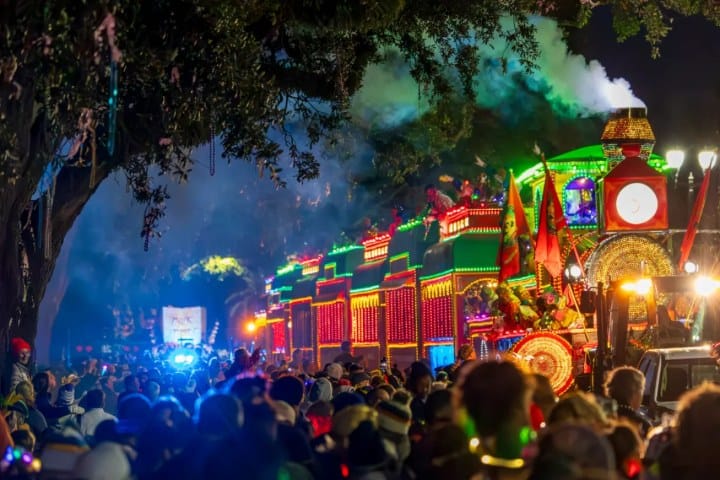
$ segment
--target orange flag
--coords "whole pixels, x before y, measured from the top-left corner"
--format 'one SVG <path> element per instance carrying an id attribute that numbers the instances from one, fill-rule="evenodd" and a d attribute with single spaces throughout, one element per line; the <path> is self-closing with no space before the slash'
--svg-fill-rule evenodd
<path id="1" fill-rule="evenodd" d="M 693 207 L 689 223 L 681 244 L 680 251 L 679 267 L 681 270 L 688 259 L 692 249 L 699 224 L 701 220 L 705 204 L 710 181 L 710 170 L 705 171 L 705 175 Z"/>
<path id="2" fill-rule="evenodd" d="M 500 246 L 496 263 L 500 266 L 499 281 L 501 282 L 521 272 L 522 260 L 523 254 L 522 254 L 518 240 L 520 236 L 525 235 L 529 237 L 530 231 L 518 190 L 516 186 L 513 174 L 510 171 L 508 192 L 501 218 L 501 239 Z"/>
<path id="3" fill-rule="evenodd" d="M 561 274 L 563 268 L 560 244 L 559 234 L 567 225 L 567 223 L 551 175 L 545 164 L 545 181 L 542 200 L 539 215 L 539 220 L 535 254 L 535 260 L 544 266 L 550 275 L 554 278 Z"/>

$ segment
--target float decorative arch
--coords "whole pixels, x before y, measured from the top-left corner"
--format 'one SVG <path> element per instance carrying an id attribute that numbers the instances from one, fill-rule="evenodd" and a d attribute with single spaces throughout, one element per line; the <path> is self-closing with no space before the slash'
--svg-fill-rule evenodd
<path id="1" fill-rule="evenodd" d="M 673 262 L 667 250 L 656 241 L 649 237 L 641 235 L 622 234 L 614 236 L 602 241 L 589 257 L 586 266 L 587 279 L 590 285 L 596 285 L 598 281 L 606 282 L 629 277 L 635 277 L 643 274 L 647 276 L 657 276 L 672 275 L 674 271 Z"/>

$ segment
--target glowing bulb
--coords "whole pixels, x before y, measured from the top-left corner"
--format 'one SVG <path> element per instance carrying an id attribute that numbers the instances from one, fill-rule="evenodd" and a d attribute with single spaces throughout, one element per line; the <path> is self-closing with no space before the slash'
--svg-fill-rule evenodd
<path id="1" fill-rule="evenodd" d="M 257 327 L 255 323 L 253 322 L 248 322 L 245 327 L 247 332 L 250 333 L 254 333 L 257 329 Z"/>
<path id="2" fill-rule="evenodd" d="M 685 151 L 674 149 L 676 150 L 669 150 L 666 154 L 666 159 L 667 163 L 670 168 L 675 170 L 680 169 L 684 161 L 685 155 Z"/>
<path id="3" fill-rule="evenodd" d="M 699 271 L 699 265 L 691 261 L 687 261 L 684 265 L 684 271 L 689 274 L 696 273 Z"/>
<path id="4" fill-rule="evenodd" d="M 574 279 L 577 279 L 581 277 L 582 273 L 582 272 L 581 268 L 577 265 L 574 264 L 569 267 L 569 276 Z"/>
<path id="5" fill-rule="evenodd" d="M 707 150 L 705 151 L 701 151 L 698 155 L 698 160 L 702 169 L 706 170 L 713 167 L 717 156 L 715 152 Z"/>

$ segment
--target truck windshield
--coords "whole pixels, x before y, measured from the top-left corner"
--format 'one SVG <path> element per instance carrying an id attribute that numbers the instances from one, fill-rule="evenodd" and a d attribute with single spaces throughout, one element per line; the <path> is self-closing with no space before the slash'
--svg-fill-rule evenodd
<path id="1" fill-rule="evenodd" d="M 686 359 L 668 360 L 665 365 L 661 373 L 658 400 L 664 402 L 670 402 L 677 401 L 682 394 L 686 391 L 705 382 L 713 382 L 720 385 L 720 372 L 713 358 L 700 358 L 696 359 Z"/>

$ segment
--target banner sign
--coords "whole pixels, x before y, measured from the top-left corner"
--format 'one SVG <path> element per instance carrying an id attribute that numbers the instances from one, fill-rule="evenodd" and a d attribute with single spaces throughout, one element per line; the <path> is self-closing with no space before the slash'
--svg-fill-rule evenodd
<path id="1" fill-rule="evenodd" d="M 203 341 L 206 331 L 206 311 L 204 307 L 192 307 L 180 308 L 168 306 L 162 308 L 163 328 L 163 339 L 165 343 L 170 343 L 181 344 L 188 343 L 199 344 Z"/>

